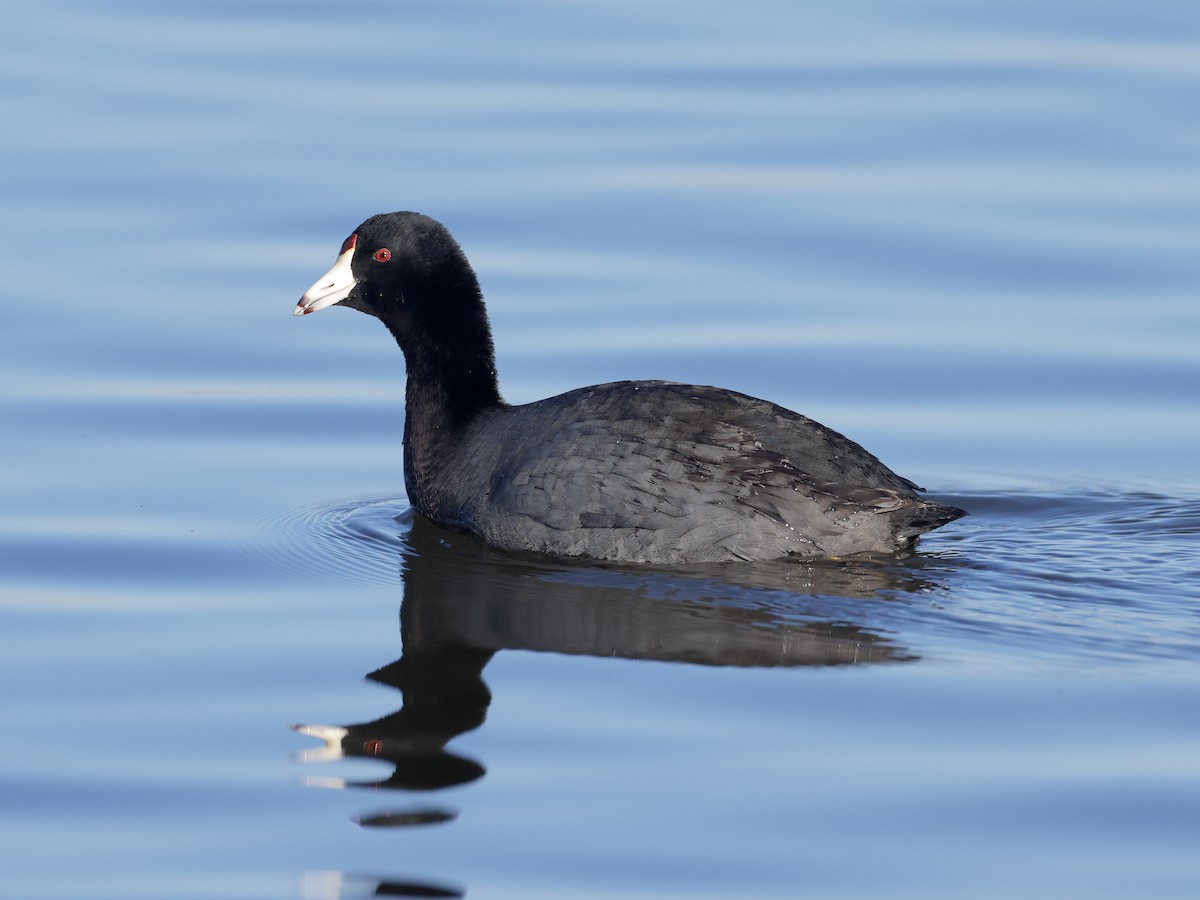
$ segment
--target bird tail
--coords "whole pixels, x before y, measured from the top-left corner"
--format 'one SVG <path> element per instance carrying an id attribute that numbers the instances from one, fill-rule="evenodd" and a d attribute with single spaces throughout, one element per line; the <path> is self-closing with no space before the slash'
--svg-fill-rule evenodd
<path id="1" fill-rule="evenodd" d="M 920 500 L 911 505 L 895 510 L 889 514 L 895 523 L 897 539 L 903 544 L 911 546 L 920 535 L 945 525 L 966 515 L 966 511 L 960 508 L 930 500 Z"/>

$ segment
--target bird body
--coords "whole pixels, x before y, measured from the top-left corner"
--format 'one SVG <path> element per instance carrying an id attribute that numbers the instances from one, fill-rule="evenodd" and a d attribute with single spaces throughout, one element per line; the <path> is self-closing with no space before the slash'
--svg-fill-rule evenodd
<path id="1" fill-rule="evenodd" d="M 504 404 L 498 391 L 490 329 L 476 278 L 460 248 L 438 222 L 414 213 L 393 213 L 368 219 L 346 242 L 335 266 L 300 299 L 297 316 L 339 303 L 380 317 L 406 354 L 407 376 L 404 474 L 409 499 L 417 511 L 444 526 L 468 532 L 503 550 L 573 558 L 668 564 L 895 552 L 912 546 L 919 534 L 958 518 L 964 511 L 919 496 L 920 487 L 896 474 L 858 444 L 804 416 L 770 402 L 723 389 L 661 381 L 626 381 L 588 387 L 524 405 Z"/>

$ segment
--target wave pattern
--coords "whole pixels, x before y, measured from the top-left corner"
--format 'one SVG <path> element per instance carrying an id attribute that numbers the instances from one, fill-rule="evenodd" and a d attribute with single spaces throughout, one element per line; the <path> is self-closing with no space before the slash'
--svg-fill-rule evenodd
<path id="1" fill-rule="evenodd" d="M 404 537 L 411 526 L 412 512 L 405 499 L 398 498 L 374 498 L 315 504 L 258 520 L 252 527 L 257 536 L 255 552 L 276 570 L 308 578 L 318 578 L 342 584 L 395 585 L 399 583 L 402 557 L 408 552 Z"/>

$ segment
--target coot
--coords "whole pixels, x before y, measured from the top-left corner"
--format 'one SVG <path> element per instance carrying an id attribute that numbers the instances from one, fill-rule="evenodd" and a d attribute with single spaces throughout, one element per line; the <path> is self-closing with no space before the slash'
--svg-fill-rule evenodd
<path id="1" fill-rule="evenodd" d="M 337 304 L 374 315 L 386 325 L 405 355 L 407 370 L 404 472 L 409 499 L 416 510 L 438 524 L 470 533 L 501 549 L 571 558 L 669 564 L 892 552 L 911 547 L 920 534 L 961 517 L 963 510 L 919 497 L 920 487 L 893 472 L 858 444 L 806 417 L 772 403 L 728 390 L 660 381 L 627 381 L 588 387 L 526 405 L 506 405 L 499 393 L 491 332 L 478 281 L 462 250 L 441 223 L 411 211 L 370 217 L 346 239 L 332 268 L 305 293 L 294 311 L 298 317 Z"/>

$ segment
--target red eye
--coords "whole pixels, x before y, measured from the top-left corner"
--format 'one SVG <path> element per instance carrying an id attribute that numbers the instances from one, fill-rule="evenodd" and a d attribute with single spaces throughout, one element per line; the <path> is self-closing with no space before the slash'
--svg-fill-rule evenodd
<path id="1" fill-rule="evenodd" d="M 385 262 L 389 260 L 391 255 L 389 249 L 385 248 L 379 248 L 374 255 L 374 259 L 379 262 Z"/>

